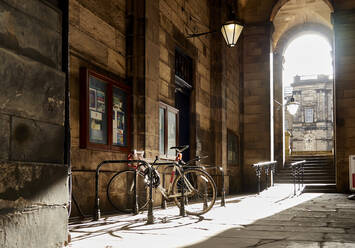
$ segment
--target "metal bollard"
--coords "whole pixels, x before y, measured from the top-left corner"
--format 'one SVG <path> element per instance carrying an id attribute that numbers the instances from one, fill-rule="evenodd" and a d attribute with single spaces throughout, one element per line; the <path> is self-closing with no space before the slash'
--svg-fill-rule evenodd
<path id="1" fill-rule="evenodd" d="M 162 198 L 161 207 L 162 209 L 166 209 L 167 207 L 167 203 L 166 199 L 162 194 Z M 165 187 L 165 169 L 163 172 L 162 186 Z"/>
<path id="2" fill-rule="evenodd" d="M 258 182 L 258 196 L 260 193 L 260 182 L 261 174 L 261 170 L 260 166 L 257 166 L 255 170 L 256 170 L 256 174 Z"/>
<path id="3" fill-rule="evenodd" d="M 149 192 L 148 212 L 147 217 L 147 224 L 153 224 L 154 222 L 153 209 L 152 188 L 153 190 L 153 168 L 151 167 L 149 167 L 149 175 L 150 179 Z"/>
<path id="4" fill-rule="evenodd" d="M 221 172 L 222 181 L 222 185 L 221 200 L 221 206 L 225 206 L 225 191 L 224 172 L 223 167 L 219 167 L 220 172 Z"/>
<path id="5" fill-rule="evenodd" d="M 96 180 L 95 187 L 95 203 L 94 216 L 94 220 L 98 220 L 102 217 L 101 216 L 99 205 L 99 197 L 98 193 L 99 183 L 99 172 L 97 169 L 95 179 Z"/>
<path id="6" fill-rule="evenodd" d="M 180 208 L 180 216 L 186 217 L 184 216 L 186 216 L 185 205 L 185 196 L 184 192 L 185 186 L 184 173 L 184 169 L 181 165 L 180 169 L 181 173 L 181 181 L 182 179 L 181 187 L 181 191 Z"/>
<path id="7" fill-rule="evenodd" d="M 268 189 L 268 182 L 269 168 L 268 166 L 265 166 L 265 170 L 266 182 L 266 189 Z"/>
<path id="8" fill-rule="evenodd" d="M 138 201 L 137 186 L 137 178 L 138 174 L 136 169 L 134 172 L 134 197 L 135 195 L 134 200 L 134 214 L 138 214 L 139 210 Z"/>

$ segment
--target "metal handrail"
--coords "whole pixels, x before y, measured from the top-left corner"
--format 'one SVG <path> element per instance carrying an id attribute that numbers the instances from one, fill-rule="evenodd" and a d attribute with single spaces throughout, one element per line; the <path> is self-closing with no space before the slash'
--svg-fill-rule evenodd
<path id="1" fill-rule="evenodd" d="M 303 161 L 299 161 L 291 163 L 290 166 L 292 170 L 293 179 L 294 185 L 294 195 L 296 195 L 296 181 L 298 181 L 298 190 L 300 190 L 302 183 L 302 188 L 304 184 L 304 165 L 306 162 L 306 160 L 301 160 Z"/>
<path id="2" fill-rule="evenodd" d="M 268 187 L 268 178 L 269 170 L 271 171 L 272 175 L 273 175 L 277 161 L 267 161 L 265 162 L 260 162 L 253 164 L 252 165 L 253 168 L 255 168 L 258 184 L 258 194 L 260 194 L 260 190 L 261 174 L 262 169 L 266 170 L 265 171 L 266 179 L 266 190 Z M 273 186 L 273 181 L 272 184 L 271 186 Z"/>

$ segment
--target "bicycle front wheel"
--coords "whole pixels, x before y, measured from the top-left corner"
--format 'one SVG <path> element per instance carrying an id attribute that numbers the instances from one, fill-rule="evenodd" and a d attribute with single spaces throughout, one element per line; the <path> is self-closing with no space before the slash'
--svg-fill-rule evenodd
<path id="1" fill-rule="evenodd" d="M 147 206 L 149 197 L 149 187 L 147 187 L 145 182 L 144 177 L 141 172 L 137 172 L 137 177 L 135 181 L 136 174 L 134 170 L 125 170 L 117 173 L 111 178 L 108 184 L 107 189 L 107 196 L 109 201 L 113 207 L 122 212 L 127 213 L 133 213 L 135 208 L 135 186 L 136 186 L 138 210 L 142 210 Z"/>
<path id="2" fill-rule="evenodd" d="M 213 206 L 215 202 L 216 198 L 216 186 L 214 181 L 210 175 L 202 169 L 196 168 L 192 168 L 184 170 L 184 179 L 185 185 L 184 189 L 185 207 L 186 213 L 192 215 L 201 215 L 209 211 Z M 178 175 L 173 182 L 172 191 L 174 198 L 173 198 L 176 205 L 180 208 L 182 187 L 182 179 L 181 175 Z"/>

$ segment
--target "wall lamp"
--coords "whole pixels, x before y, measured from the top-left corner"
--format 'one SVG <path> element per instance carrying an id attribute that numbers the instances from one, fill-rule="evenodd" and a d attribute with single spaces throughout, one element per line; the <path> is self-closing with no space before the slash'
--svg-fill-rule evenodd
<path id="1" fill-rule="evenodd" d="M 239 37 L 243 29 L 243 24 L 235 19 L 226 22 L 222 24 L 221 31 L 225 41 L 228 47 L 234 47 L 237 43 Z M 216 31 L 212 31 L 194 34 L 190 34 L 186 37 L 188 38 L 192 38 L 218 32 L 215 30 Z"/>
<path id="2" fill-rule="evenodd" d="M 300 104 L 299 103 L 295 101 L 294 97 L 293 96 L 289 99 L 288 99 L 285 105 L 287 110 L 290 114 L 294 116 L 297 112 L 299 108 Z M 273 99 L 275 102 L 281 106 L 285 106 L 283 104 L 274 99 Z"/>

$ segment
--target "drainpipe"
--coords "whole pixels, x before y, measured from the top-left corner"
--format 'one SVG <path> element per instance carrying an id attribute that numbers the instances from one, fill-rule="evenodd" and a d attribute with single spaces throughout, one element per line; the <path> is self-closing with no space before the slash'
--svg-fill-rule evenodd
<path id="1" fill-rule="evenodd" d="M 72 179 L 70 157 L 71 138 L 70 129 L 70 93 L 69 88 L 70 90 L 69 77 L 69 0 L 60 0 L 60 8 L 62 11 L 62 70 L 65 74 L 65 116 L 64 127 L 65 131 L 64 150 L 64 162 L 68 167 L 68 177 L 69 197 L 68 216 L 70 216 L 71 210 Z"/>

